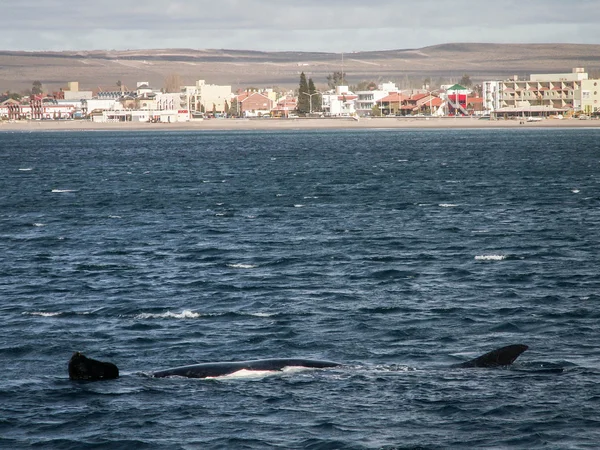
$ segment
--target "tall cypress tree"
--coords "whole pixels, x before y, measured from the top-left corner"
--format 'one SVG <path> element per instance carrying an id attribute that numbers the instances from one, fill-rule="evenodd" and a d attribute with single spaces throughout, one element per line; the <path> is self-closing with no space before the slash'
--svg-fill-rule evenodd
<path id="1" fill-rule="evenodd" d="M 308 95 L 309 91 L 309 86 L 304 72 L 302 72 L 300 76 L 299 91 L 298 95 L 297 110 L 299 114 L 307 114 L 310 109 L 310 100 Z"/>

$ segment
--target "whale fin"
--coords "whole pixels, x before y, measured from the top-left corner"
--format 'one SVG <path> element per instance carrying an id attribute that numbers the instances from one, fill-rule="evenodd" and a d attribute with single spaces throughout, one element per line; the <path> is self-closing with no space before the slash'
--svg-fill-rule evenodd
<path id="1" fill-rule="evenodd" d="M 485 367 L 483 368 L 494 367 L 509 366 L 525 351 L 528 349 L 528 345 L 518 344 L 507 346 L 494 350 L 467 362 L 456 364 L 450 367 L 458 368 L 462 368 Z"/>
<path id="2" fill-rule="evenodd" d="M 68 365 L 69 378 L 72 380 L 86 380 L 93 381 L 107 379 L 115 379 L 119 377 L 119 371 L 116 365 L 112 363 L 99 361 L 89 358 L 79 352 L 75 352 L 71 358 Z"/>

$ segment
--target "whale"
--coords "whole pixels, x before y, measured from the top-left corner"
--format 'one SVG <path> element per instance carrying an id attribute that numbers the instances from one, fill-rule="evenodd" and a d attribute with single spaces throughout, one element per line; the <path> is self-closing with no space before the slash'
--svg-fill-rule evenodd
<path id="1" fill-rule="evenodd" d="M 528 346 L 523 344 L 513 344 L 489 352 L 474 359 L 461 363 L 459 363 L 449 366 L 453 368 L 486 368 L 508 366 L 512 364 L 520 355 L 528 349 Z"/>
<path id="2" fill-rule="evenodd" d="M 243 370 L 252 371 L 281 371 L 288 367 L 294 367 L 318 369 L 333 368 L 345 365 L 338 362 L 297 358 L 275 358 L 273 359 L 265 359 L 242 361 L 202 363 L 176 367 L 150 372 L 149 376 L 155 378 L 179 377 L 190 378 L 216 378 L 232 374 Z M 119 378 L 119 369 L 114 363 L 100 361 L 90 358 L 79 352 L 75 352 L 70 359 L 68 366 L 68 372 L 70 380 L 95 381 Z M 494 368 L 510 366 L 524 352 L 529 348 L 525 344 L 514 344 L 493 350 L 474 359 L 452 365 L 449 368 Z"/>
<path id="3" fill-rule="evenodd" d="M 157 378 L 162 378 L 176 376 L 190 378 L 214 378 L 229 375 L 242 370 L 253 371 L 281 371 L 288 367 L 314 368 L 317 369 L 337 367 L 343 365 L 337 362 L 305 359 L 280 358 L 278 359 L 269 359 L 229 362 L 204 363 L 173 368 L 152 372 L 151 376 Z"/>
<path id="4" fill-rule="evenodd" d="M 68 368 L 69 378 L 73 380 L 85 380 L 94 381 L 108 379 L 114 379 L 119 377 L 119 369 L 115 364 L 108 362 L 104 362 L 89 358 L 79 352 L 75 352 L 69 361 Z"/>

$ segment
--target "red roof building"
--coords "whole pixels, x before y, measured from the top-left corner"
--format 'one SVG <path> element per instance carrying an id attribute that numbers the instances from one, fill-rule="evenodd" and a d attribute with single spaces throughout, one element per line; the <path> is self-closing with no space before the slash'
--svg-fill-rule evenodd
<path id="1" fill-rule="evenodd" d="M 274 103 L 268 96 L 257 92 L 245 92 L 235 97 L 239 107 L 239 115 L 247 117 L 257 117 L 270 114 L 271 110 L 273 109 Z"/>

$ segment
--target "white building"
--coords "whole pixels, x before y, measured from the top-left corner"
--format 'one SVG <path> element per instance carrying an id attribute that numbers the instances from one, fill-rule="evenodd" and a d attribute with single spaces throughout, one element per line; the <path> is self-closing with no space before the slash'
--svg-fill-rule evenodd
<path id="1" fill-rule="evenodd" d="M 82 100 L 82 109 L 88 114 L 96 110 L 118 110 L 123 109 L 122 104 L 118 100 L 112 99 L 91 99 L 87 100 Z"/>
<path id="2" fill-rule="evenodd" d="M 348 86 L 337 86 L 335 89 L 323 94 L 322 95 L 322 109 L 325 115 L 334 117 L 341 116 L 353 116 L 356 114 L 355 103 L 359 96 L 353 93 L 354 92 L 349 91 Z"/>
<path id="3" fill-rule="evenodd" d="M 500 81 L 486 81 L 482 83 L 482 89 L 483 107 L 486 114 L 492 113 L 496 111 L 500 108 Z"/>
<path id="4" fill-rule="evenodd" d="M 142 110 L 105 110 L 91 115 L 92 121 L 97 123 L 118 122 L 160 122 L 164 123 L 185 122 L 189 120 L 187 110 L 183 111 L 173 110 L 158 111 Z"/>
<path id="5" fill-rule="evenodd" d="M 230 105 L 232 94 L 231 86 L 225 86 L 206 84 L 204 80 L 198 80 L 195 86 L 182 86 L 182 96 L 186 104 L 186 108 L 191 111 L 195 111 L 224 113 L 226 110 L 226 104 Z"/>
<path id="6" fill-rule="evenodd" d="M 76 101 L 84 99 L 89 99 L 93 98 L 93 91 L 79 91 L 79 82 L 67 82 L 67 88 L 62 90 L 63 95 L 65 100 L 70 101 Z"/>
<path id="7" fill-rule="evenodd" d="M 388 82 L 378 86 L 378 90 L 361 91 L 357 92 L 358 99 L 356 99 L 355 106 L 356 111 L 359 116 L 370 116 L 374 107 L 376 106 L 377 102 L 387 96 L 392 92 L 400 92 L 393 82 Z"/>
<path id="8" fill-rule="evenodd" d="M 580 89 L 581 97 L 575 100 L 575 108 L 588 115 L 600 113 L 600 80 L 596 79 L 589 79 L 585 80 L 581 80 Z"/>

